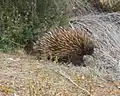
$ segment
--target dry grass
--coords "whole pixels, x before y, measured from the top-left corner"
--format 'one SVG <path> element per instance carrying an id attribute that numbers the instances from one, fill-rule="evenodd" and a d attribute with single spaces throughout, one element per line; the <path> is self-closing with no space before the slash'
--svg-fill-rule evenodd
<path id="1" fill-rule="evenodd" d="M 120 11 L 120 0 L 100 0 L 101 3 L 103 8 L 106 10 L 111 11 L 109 12 L 115 11 L 113 12 Z"/>
<path id="2" fill-rule="evenodd" d="M 111 83 L 108 83 L 107 85 L 107 81 L 104 81 L 102 80 L 96 75 L 92 71 L 88 74 L 83 74 L 79 71 L 77 71 L 81 68 L 70 65 L 72 66 L 66 66 L 55 63 L 48 62 L 42 61 L 39 62 L 32 57 L 26 56 L 24 54 L 22 55 L 10 55 L 2 53 L 0 53 L 0 86 L 9 86 L 7 87 L 0 87 L 0 91 L 3 92 L 8 92 L 8 90 L 10 90 L 9 92 L 14 92 L 19 96 L 106 96 L 119 94 L 119 92 L 117 88 L 115 88 L 115 84 Z M 13 90 L 15 91 L 11 91 L 11 89 Z"/>

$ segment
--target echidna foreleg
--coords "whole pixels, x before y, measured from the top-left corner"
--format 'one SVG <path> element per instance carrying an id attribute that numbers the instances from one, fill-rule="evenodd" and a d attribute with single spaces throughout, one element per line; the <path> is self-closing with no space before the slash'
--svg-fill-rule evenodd
<path id="1" fill-rule="evenodd" d="M 73 56 L 71 60 L 72 64 L 74 64 L 75 66 L 79 65 L 77 66 L 82 66 L 86 67 L 86 65 L 84 63 L 83 56 L 74 56 L 74 58 Z"/>

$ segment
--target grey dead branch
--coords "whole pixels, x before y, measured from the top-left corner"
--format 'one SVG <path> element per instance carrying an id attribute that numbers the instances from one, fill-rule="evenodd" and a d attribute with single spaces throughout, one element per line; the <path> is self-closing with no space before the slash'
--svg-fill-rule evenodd
<path id="1" fill-rule="evenodd" d="M 106 13 L 108 14 L 103 13 L 105 14 L 91 15 L 91 14 L 78 18 L 80 17 L 76 17 L 74 20 L 70 20 L 72 21 L 71 26 L 75 28 L 77 28 L 87 33 L 94 42 L 97 47 L 95 50 L 94 56 L 93 60 L 94 59 L 92 63 L 94 63 L 91 67 L 96 73 L 103 77 L 104 77 L 109 80 L 115 80 L 120 81 L 120 13 Z M 88 58 L 86 61 L 89 60 Z M 88 67 L 90 66 L 89 64 Z"/>

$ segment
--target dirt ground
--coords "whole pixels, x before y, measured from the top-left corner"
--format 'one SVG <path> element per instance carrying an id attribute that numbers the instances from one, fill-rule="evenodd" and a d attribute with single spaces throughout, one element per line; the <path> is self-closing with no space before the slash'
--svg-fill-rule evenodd
<path id="1" fill-rule="evenodd" d="M 91 76 L 86 76 L 83 74 L 78 73 L 77 71 L 67 67 L 63 65 L 55 64 L 51 63 L 49 64 L 42 61 L 39 62 L 32 57 L 24 55 L 25 54 L 12 54 L 0 53 L 0 96 L 120 96 L 120 82 L 116 82 L 110 81 L 104 79 L 100 79 L 100 78 L 95 76 L 89 77 Z M 61 68 L 67 69 L 69 76 L 63 71 L 57 70 Z"/>

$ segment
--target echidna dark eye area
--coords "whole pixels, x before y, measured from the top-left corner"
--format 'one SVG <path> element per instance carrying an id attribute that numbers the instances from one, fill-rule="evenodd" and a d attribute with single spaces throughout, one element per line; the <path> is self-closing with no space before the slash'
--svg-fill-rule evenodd
<path id="1" fill-rule="evenodd" d="M 88 47 L 86 51 L 86 55 L 92 55 L 94 52 L 94 46 L 89 46 L 91 47 Z"/>
<path id="2" fill-rule="evenodd" d="M 85 49 L 86 53 L 86 55 L 92 55 L 94 52 L 94 45 L 92 41 L 90 41 L 88 45 L 87 45 Z"/>

